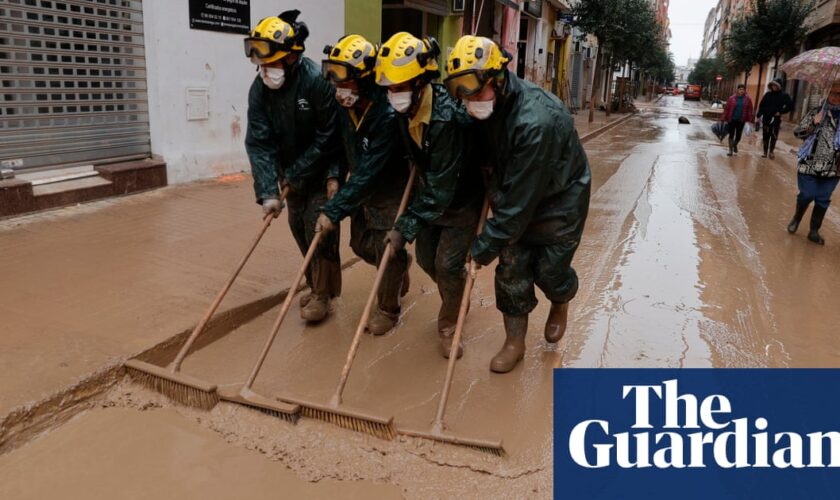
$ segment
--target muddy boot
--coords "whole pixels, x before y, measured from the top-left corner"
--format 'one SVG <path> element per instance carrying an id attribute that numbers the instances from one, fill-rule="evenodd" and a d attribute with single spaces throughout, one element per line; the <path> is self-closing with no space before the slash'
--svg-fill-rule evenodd
<path id="1" fill-rule="evenodd" d="M 324 297 L 313 294 L 305 307 L 301 311 L 301 318 L 309 322 L 317 323 L 325 319 L 329 311 L 329 298 Z"/>
<path id="2" fill-rule="evenodd" d="M 810 224 L 810 231 L 807 237 L 811 241 L 820 245 L 824 245 L 825 243 L 824 239 L 820 236 L 819 231 L 827 210 L 828 209 L 815 204 L 812 213 Z"/>
<path id="3" fill-rule="evenodd" d="M 404 297 L 410 289 L 410 270 L 413 260 L 412 254 L 411 256 L 410 252 L 407 256 L 407 263 L 405 273 L 404 273 L 402 285 L 400 293 L 400 297 Z"/>
<path id="4" fill-rule="evenodd" d="M 552 303 L 550 311 L 545 326 L 544 335 L 547 342 L 552 343 L 558 342 L 563 336 L 566 330 L 568 314 L 568 302 L 564 303 Z"/>
<path id="5" fill-rule="evenodd" d="M 797 201 L 796 209 L 795 214 L 793 218 L 789 224 L 787 230 L 790 234 L 794 234 L 798 229 L 800 223 L 808 207 L 809 203 L 804 203 Z"/>
<path id="6" fill-rule="evenodd" d="M 452 314 L 445 314 L 442 306 L 438 321 L 439 347 L 440 353 L 444 358 L 448 359 L 451 351 L 453 337 L 457 322 L 457 311 Z M 457 358 L 460 359 L 463 354 L 463 344 L 459 342 L 457 350 Z"/>
<path id="7" fill-rule="evenodd" d="M 299 302 L 300 306 L 301 309 L 305 308 L 310 301 L 312 297 L 312 292 L 301 295 Z"/>
<path id="8" fill-rule="evenodd" d="M 514 369 L 518 362 L 524 358 L 525 348 L 525 338 L 528 326 L 528 314 L 515 316 L 503 314 L 506 337 L 505 342 L 501 349 L 492 359 L 490 365 L 491 371 L 498 373 L 507 373 Z"/>
<path id="9" fill-rule="evenodd" d="M 730 138 L 729 141 L 728 145 L 729 145 L 727 156 L 731 156 L 733 155 L 734 141 L 734 140 Z"/>
<path id="10" fill-rule="evenodd" d="M 376 336 L 384 335 L 392 330 L 396 325 L 399 318 L 399 313 L 396 314 L 385 311 L 378 307 L 372 312 L 367 325 L 368 332 Z"/>

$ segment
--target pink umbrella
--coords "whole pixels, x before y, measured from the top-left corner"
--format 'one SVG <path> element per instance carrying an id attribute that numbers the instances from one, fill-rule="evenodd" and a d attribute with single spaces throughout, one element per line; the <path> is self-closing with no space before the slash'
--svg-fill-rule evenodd
<path id="1" fill-rule="evenodd" d="M 803 80 L 825 89 L 840 78 L 840 47 L 831 46 L 804 52 L 783 64 L 779 69 L 786 73 L 789 78 Z"/>

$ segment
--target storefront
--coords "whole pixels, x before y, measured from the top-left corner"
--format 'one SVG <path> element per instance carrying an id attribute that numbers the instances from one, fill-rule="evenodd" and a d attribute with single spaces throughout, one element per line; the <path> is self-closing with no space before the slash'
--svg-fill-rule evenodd
<path id="1" fill-rule="evenodd" d="M 44 0 L 6 0 L 0 10 L 0 72 L 3 100 L 0 110 L 0 160 L 3 168 L 24 171 L 49 167 L 94 164 L 123 159 L 147 157 L 151 154 L 141 2 L 132 0 L 60 1 Z"/>

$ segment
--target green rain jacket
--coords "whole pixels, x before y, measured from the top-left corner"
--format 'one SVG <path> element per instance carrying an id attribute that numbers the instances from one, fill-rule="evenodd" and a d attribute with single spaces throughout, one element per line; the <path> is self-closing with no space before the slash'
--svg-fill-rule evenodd
<path id="1" fill-rule="evenodd" d="M 426 128 L 420 149 L 408 133 L 408 116 L 400 115 L 400 131 L 411 161 L 416 167 L 418 172 L 412 202 L 394 226 L 409 243 L 414 240 L 418 232 L 424 225 L 465 226 L 476 222 L 484 191 L 480 171 L 473 148 L 474 144 L 472 135 L 474 124 L 461 105 L 449 95 L 441 84 L 432 84 L 433 96 L 432 113 L 430 123 Z"/>
<path id="2" fill-rule="evenodd" d="M 571 239 L 580 240 L 588 210 L 591 176 L 587 158 L 574 126 L 573 118 L 558 98 L 507 71 L 505 95 L 499 98 L 493 115 L 481 123 L 490 167 L 488 187 L 493 215 L 473 244 L 470 252 L 477 263 L 484 265 L 489 264 L 505 246 L 521 240 L 534 245 L 550 245 Z"/>
<path id="3" fill-rule="evenodd" d="M 338 105 L 335 99 L 333 86 L 321 76 L 319 67 L 310 59 L 303 57 L 293 68 L 286 84 L 281 89 L 269 89 L 258 74 L 251 87 L 249 94 L 248 124 L 245 143 L 251 165 L 257 202 L 261 203 L 264 198 L 279 198 L 278 182 L 288 183 L 293 191 L 300 192 L 325 188 L 326 180 L 331 177 L 339 178 L 339 166 L 336 156 L 338 141 L 337 119 Z"/>
<path id="4" fill-rule="evenodd" d="M 385 90 L 375 86 L 372 92 L 371 103 L 360 124 L 358 130 L 347 109 L 340 108 L 338 112 L 339 126 L 344 147 L 344 160 L 350 172 L 350 179 L 325 206 L 324 212 L 334 223 L 338 223 L 364 204 L 367 213 L 374 221 L 374 225 L 381 229 L 390 229 L 405 186 L 407 182 L 409 170 L 404 146 L 399 134 L 399 124 L 395 112 L 388 102 Z"/>

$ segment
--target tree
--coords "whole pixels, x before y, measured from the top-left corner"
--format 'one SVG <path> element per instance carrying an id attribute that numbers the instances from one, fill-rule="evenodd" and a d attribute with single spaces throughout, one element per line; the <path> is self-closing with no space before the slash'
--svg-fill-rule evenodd
<path id="1" fill-rule="evenodd" d="M 769 58 L 769 54 L 766 50 L 760 33 L 756 28 L 755 15 L 747 15 L 736 18 L 731 22 L 729 33 L 725 39 L 725 59 L 727 67 L 734 73 L 745 73 L 745 84 L 753 68 L 762 58 Z"/>
<path id="2" fill-rule="evenodd" d="M 762 53 L 769 53 L 774 59 L 774 77 L 777 76 L 779 59 L 785 51 L 798 46 L 804 41 L 810 29 L 806 20 L 815 9 L 813 0 L 755 0 L 755 28 L 764 41 L 765 49 Z M 766 59 L 758 62 L 767 62 L 770 58 Z"/>
<path id="3" fill-rule="evenodd" d="M 573 24 L 585 33 L 592 34 L 598 39 L 597 64 L 603 66 L 602 57 L 611 61 L 607 66 L 608 87 L 607 108 L 609 111 L 612 82 L 612 65 L 617 62 L 634 62 L 638 55 L 650 50 L 657 40 L 661 40 L 660 31 L 653 8 L 648 0 L 581 0 L 572 8 Z M 589 120 L 593 122 L 595 101 L 600 84 L 600 71 L 593 88 Z"/>
<path id="4" fill-rule="evenodd" d="M 581 0 L 572 8 L 573 24 L 585 33 L 594 35 L 598 41 L 598 47 L 595 59 L 596 63 L 595 67 L 603 66 L 602 60 L 605 55 L 605 47 L 610 45 L 613 29 L 616 19 L 618 0 Z M 601 71 L 597 71 L 595 77 L 590 103 L 589 123 L 594 120 L 594 112 L 595 102 L 600 84 Z"/>
<path id="5" fill-rule="evenodd" d="M 722 75 L 728 73 L 727 67 L 719 56 L 712 58 L 703 58 L 699 59 L 689 76 L 689 81 L 694 84 L 698 84 L 704 87 L 710 86 L 715 82 L 718 75 Z"/>
<path id="6" fill-rule="evenodd" d="M 814 0 L 752 0 L 752 9 L 750 13 L 736 19 L 731 23 L 729 35 L 726 39 L 726 60 L 729 67 L 737 72 L 745 72 L 745 85 L 755 64 L 759 66 L 758 82 L 761 82 L 764 65 L 775 58 L 774 76 L 776 76 L 779 60 L 784 51 L 797 46 L 805 39 L 809 30 L 806 23 L 808 17 L 814 10 Z M 758 85 L 756 101 L 760 98 L 761 85 Z"/>

